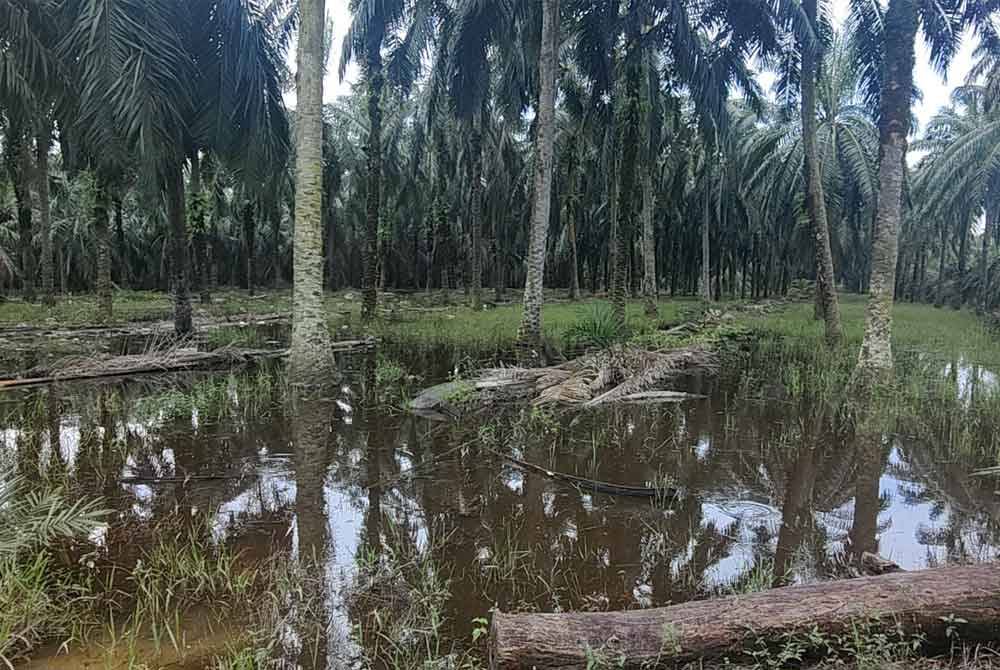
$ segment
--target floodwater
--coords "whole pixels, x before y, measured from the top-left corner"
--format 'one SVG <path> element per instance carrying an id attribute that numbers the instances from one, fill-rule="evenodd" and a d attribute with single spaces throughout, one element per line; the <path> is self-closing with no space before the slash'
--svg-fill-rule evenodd
<path id="1" fill-rule="evenodd" d="M 960 451 L 956 428 L 945 418 L 905 430 L 862 430 L 827 402 L 793 398 L 770 382 L 747 384 L 748 379 L 768 379 L 769 371 L 732 366 L 718 379 L 687 378 L 680 387 L 708 397 L 674 404 L 541 412 L 522 407 L 500 407 L 453 422 L 435 422 L 405 412 L 405 398 L 475 360 L 454 352 L 387 351 L 377 356 L 398 361 L 412 378 L 374 386 L 376 355 L 340 356 L 340 374 L 321 399 L 290 399 L 279 366 L 219 374 L 192 374 L 57 386 L 0 394 L 0 460 L 28 478 L 63 482 L 77 494 L 101 497 L 112 513 L 88 549 L 125 565 L 152 539 L 146 530 L 179 515 L 208 514 L 211 542 L 225 543 L 250 562 L 283 553 L 291 561 L 310 554 L 322 564 L 326 628 L 314 668 L 367 662 L 382 668 L 393 646 L 366 632 L 375 615 L 356 594 L 370 577 L 371 565 L 422 560 L 431 565 L 443 592 L 434 626 L 447 649 L 470 647 L 474 622 L 496 607 L 506 611 L 607 610 L 656 606 L 744 590 L 765 581 L 795 583 L 852 575 L 853 556 L 872 551 L 906 569 L 992 559 L 1000 546 L 1000 504 L 995 479 L 968 476 L 973 469 L 994 464 L 979 443 L 993 430 L 964 431 Z M 669 487 L 673 492 L 650 500 L 598 494 L 516 467 L 503 453 L 557 471 L 612 483 Z M 71 645 L 69 649 L 42 650 L 28 668 L 115 667 L 101 646 Z M 995 374 L 955 361 L 941 364 L 944 376 L 956 379 L 960 405 L 997 382 Z M 150 667 L 206 667 L 201 648 L 211 648 L 227 621 L 190 631 L 191 664 L 160 655 Z"/>

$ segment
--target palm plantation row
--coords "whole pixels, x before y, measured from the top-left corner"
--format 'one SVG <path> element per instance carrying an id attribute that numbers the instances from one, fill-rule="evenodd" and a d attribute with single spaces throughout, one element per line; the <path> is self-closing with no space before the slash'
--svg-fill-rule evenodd
<path id="1" fill-rule="evenodd" d="M 998 183 L 1000 48 L 987 2 L 857 1 L 843 35 L 814 0 L 686 3 L 675 0 L 544 0 L 540 3 L 430 0 L 359 0 L 334 73 L 357 61 L 363 76 L 351 94 L 323 107 L 324 9 L 323 1 L 247 0 L 4 0 L 0 5 L 5 65 L 0 79 L 6 183 L 0 234 L 0 281 L 27 296 L 52 300 L 56 291 L 97 290 L 109 315 L 113 285 L 171 290 L 178 333 L 191 330 L 191 286 L 207 301 L 216 285 L 280 285 L 294 278 L 296 330 L 315 347 L 323 348 L 321 287 L 362 286 L 365 318 L 375 317 L 379 289 L 466 288 L 472 307 L 481 307 L 488 284 L 502 301 L 509 287 L 525 286 L 523 338 L 530 343 L 540 338 L 542 286 L 609 292 L 620 321 L 627 296 L 642 297 L 652 313 L 657 293 L 757 297 L 783 294 L 799 277 L 817 280 L 817 315 L 826 319 L 829 342 L 841 336 L 836 286 L 872 294 L 860 369 L 871 372 L 890 367 L 890 309 L 893 297 L 991 309 L 997 305 Z M 909 162 L 915 41 L 922 33 L 938 68 L 944 70 L 966 28 L 980 40 L 975 69 L 949 107 L 916 135 L 922 159 Z M 754 71 L 763 67 L 775 74 L 773 91 L 763 91 Z M 298 31 L 297 82 L 287 65 L 294 32 Z M 294 121 L 283 99 L 298 84 Z"/>

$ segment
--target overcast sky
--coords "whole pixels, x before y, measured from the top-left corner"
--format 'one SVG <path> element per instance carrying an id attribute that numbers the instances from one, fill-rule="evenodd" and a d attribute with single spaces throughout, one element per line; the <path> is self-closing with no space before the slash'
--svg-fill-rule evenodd
<path id="1" fill-rule="evenodd" d="M 923 99 L 914 108 L 915 117 L 922 128 L 941 107 L 947 105 L 953 88 L 964 81 L 972 62 L 973 40 L 967 36 L 960 50 L 949 69 L 947 82 L 933 70 L 929 62 L 929 52 L 918 36 L 915 80 L 923 94 Z M 333 23 L 334 37 L 330 63 L 324 89 L 324 100 L 330 101 L 349 92 L 350 86 L 359 76 L 358 67 L 352 64 L 343 81 L 339 81 L 338 70 L 342 39 L 349 26 L 351 18 L 347 0 L 334 0 L 328 3 L 328 10 Z M 836 21 L 842 24 L 848 13 L 848 0 L 831 0 Z"/>

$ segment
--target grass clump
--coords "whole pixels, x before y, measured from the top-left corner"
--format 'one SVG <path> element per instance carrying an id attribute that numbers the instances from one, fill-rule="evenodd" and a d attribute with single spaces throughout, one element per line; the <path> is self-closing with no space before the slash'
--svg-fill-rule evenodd
<path id="1" fill-rule="evenodd" d="M 263 418 L 282 404 L 286 384 L 282 367 L 276 366 L 262 366 L 249 371 L 210 376 L 198 380 L 186 387 L 173 388 L 156 395 L 142 397 L 134 407 L 137 418 L 149 422 L 162 422 L 189 419 L 196 415 L 199 421 L 218 421 L 227 419 L 248 421 Z"/>
<path id="2" fill-rule="evenodd" d="M 400 670 L 436 668 L 476 668 L 479 664 L 476 656 L 460 646 L 455 639 L 449 639 L 445 606 L 450 596 L 450 581 L 434 557 L 446 551 L 448 539 L 447 534 L 431 529 L 425 544 L 417 541 L 414 528 L 394 523 L 385 516 L 385 539 L 377 546 L 364 546 L 359 550 L 357 578 L 348 595 L 348 608 L 356 622 L 352 635 L 362 651 L 364 667 L 394 668 Z"/>
<path id="3" fill-rule="evenodd" d="M 616 320 L 612 309 L 606 304 L 595 304 L 581 311 L 579 318 L 566 332 L 565 336 L 566 344 L 572 348 L 595 348 L 600 349 L 607 348 L 622 341 L 626 336 L 626 332 Z"/>

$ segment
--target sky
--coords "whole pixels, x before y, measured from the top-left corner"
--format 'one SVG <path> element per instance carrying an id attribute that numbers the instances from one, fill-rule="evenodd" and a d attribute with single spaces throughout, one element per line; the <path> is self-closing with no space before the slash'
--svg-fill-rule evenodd
<path id="1" fill-rule="evenodd" d="M 963 82 L 972 65 L 973 40 L 967 35 L 963 42 L 962 47 L 949 68 L 947 81 L 934 71 L 929 61 L 929 51 L 918 36 L 917 45 L 917 61 L 914 75 L 916 83 L 923 93 L 923 98 L 913 109 L 918 128 L 923 128 L 938 110 L 949 103 L 952 89 Z M 350 65 L 343 81 L 339 80 L 338 69 L 343 37 L 349 27 L 351 16 L 347 0 L 334 0 L 328 3 L 328 11 L 333 24 L 334 37 L 330 63 L 324 86 L 324 99 L 329 102 L 342 95 L 349 93 L 351 84 L 359 78 L 359 70 L 355 64 Z M 831 0 L 835 21 L 842 26 L 849 10 L 849 0 Z"/>
<path id="2" fill-rule="evenodd" d="M 344 80 L 340 81 L 338 74 L 343 38 L 349 27 L 351 19 L 348 0 L 334 0 L 327 4 L 329 17 L 332 21 L 333 27 L 333 41 L 328 72 L 324 85 L 324 100 L 329 102 L 350 92 L 350 86 L 359 76 L 359 70 L 356 64 L 352 63 L 345 75 Z"/>

